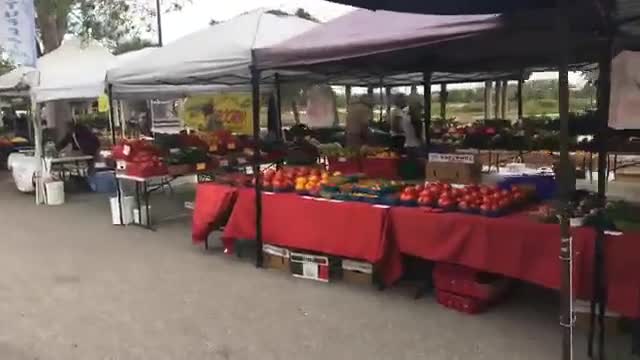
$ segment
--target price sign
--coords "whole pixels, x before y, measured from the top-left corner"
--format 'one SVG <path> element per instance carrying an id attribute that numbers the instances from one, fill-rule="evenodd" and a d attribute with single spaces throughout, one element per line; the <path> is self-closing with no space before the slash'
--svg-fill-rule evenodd
<path id="1" fill-rule="evenodd" d="M 196 166 L 196 170 L 198 171 L 202 171 L 206 170 L 206 163 L 197 163 Z"/>

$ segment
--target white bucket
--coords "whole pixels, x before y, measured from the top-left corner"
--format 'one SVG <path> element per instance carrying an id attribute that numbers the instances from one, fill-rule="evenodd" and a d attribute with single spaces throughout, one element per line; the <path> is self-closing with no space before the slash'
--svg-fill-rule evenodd
<path id="1" fill-rule="evenodd" d="M 147 211 L 145 207 L 143 206 L 142 205 L 140 211 L 136 208 L 133 209 L 133 214 L 134 222 L 139 225 L 148 226 L 147 219 Z M 149 212 L 151 211 L 151 207 L 149 205 Z M 140 213 L 142 213 L 142 216 L 140 216 Z"/>
<path id="2" fill-rule="evenodd" d="M 135 206 L 135 198 L 132 196 L 122 196 L 122 207 L 123 211 L 122 222 L 121 224 L 117 197 L 111 197 L 110 201 L 112 220 L 113 225 L 128 225 L 133 223 L 133 209 Z"/>
<path id="3" fill-rule="evenodd" d="M 49 182 L 45 183 L 45 197 L 47 205 L 61 205 L 65 203 L 64 182 L 60 181 Z"/>

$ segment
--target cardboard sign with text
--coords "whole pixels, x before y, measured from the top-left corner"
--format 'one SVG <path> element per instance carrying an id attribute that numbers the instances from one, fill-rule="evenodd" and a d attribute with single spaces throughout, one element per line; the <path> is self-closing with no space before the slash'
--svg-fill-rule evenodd
<path id="1" fill-rule="evenodd" d="M 441 181 L 456 184 L 467 184 L 479 182 L 481 177 L 481 166 L 476 155 L 470 154 L 453 154 L 433 153 L 429 155 L 429 160 L 426 166 L 426 179 L 429 181 Z"/>

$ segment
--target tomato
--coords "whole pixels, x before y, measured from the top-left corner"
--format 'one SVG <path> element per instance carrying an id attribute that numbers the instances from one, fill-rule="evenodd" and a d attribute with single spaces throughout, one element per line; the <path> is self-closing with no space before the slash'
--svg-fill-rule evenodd
<path id="1" fill-rule="evenodd" d="M 419 194 L 419 197 L 431 197 L 431 193 L 426 189 L 422 190 Z"/>
<path id="2" fill-rule="evenodd" d="M 415 187 L 411 186 L 406 188 L 405 187 L 404 193 L 407 194 L 408 194 L 414 198 L 417 198 L 419 193 L 416 189 Z"/>
<path id="3" fill-rule="evenodd" d="M 270 170 L 265 171 L 264 176 L 263 174 L 264 179 L 271 181 L 275 175 L 277 173 L 272 169 L 268 169 Z"/>
<path id="4" fill-rule="evenodd" d="M 483 187 L 479 188 L 481 189 L 479 190 L 482 195 L 488 195 L 492 192 L 489 189 L 489 188 L 483 186 Z"/>
<path id="5" fill-rule="evenodd" d="M 433 198 L 428 195 L 424 196 L 420 196 L 418 199 L 418 204 L 424 206 L 429 206 L 433 204 Z"/>
<path id="6" fill-rule="evenodd" d="M 284 183 L 281 181 L 277 180 L 273 180 L 271 184 L 275 190 L 280 190 L 284 188 Z"/>
<path id="7" fill-rule="evenodd" d="M 400 200 L 406 202 L 415 200 L 415 198 L 410 194 L 406 193 L 402 193 L 400 197 Z"/>
<path id="8" fill-rule="evenodd" d="M 458 206 L 461 210 L 466 210 L 470 209 L 469 203 L 465 201 L 463 201 L 459 203 Z"/>
<path id="9" fill-rule="evenodd" d="M 488 204 L 484 204 L 480 206 L 480 210 L 485 213 L 487 213 L 491 211 L 491 206 Z"/>
<path id="10" fill-rule="evenodd" d="M 508 196 L 512 193 L 508 190 L 504 189 L 500 191 L 500 194 L 504 197 Z"/>
<path id="11" fill-rule="evenodd" d="M 424 189 L 424 186 L 422 185 L 417 185 L 416 184 L 415 189 L 417 193 L 421 193 Z"/>
<path id="12" fill-rule="evenodd" d="M 444 198 L 440 198 L 438 202 L 438 206 L 442 208 L 450 208 L 454 206 L 454 204 L 452 200 L 446 197 L 442 197 Z"/>

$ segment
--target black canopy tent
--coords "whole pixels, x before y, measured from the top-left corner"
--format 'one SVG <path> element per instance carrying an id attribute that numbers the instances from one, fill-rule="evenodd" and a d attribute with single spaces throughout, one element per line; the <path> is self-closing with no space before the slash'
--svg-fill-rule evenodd
<path id="1" fill-rule="evenodd" d="M 374 73 L 386 71 L 390 73 L 423 71 L 425 88 L 430 87 L 432 70 L 461 72 L 471 70 L 489 71 L 521 68 L 534 66 L 555 67 L 559 70 L 559 107 L 561 128 L 560 167 L 561 233 L 560 258 L 562 262 L 562 292 L 563 360 L 573 357 L 572 340 L 573 317 L 571 277 L 572 252 L 568 218 L 569 182 L 568 122 L 569 98 L 568 72 L 570 64 L 598 61 L 600 68 L 598 101 L 600 124 L 598 192 L 604 202 L 606 186 L 605 164 L 606 150 L 603 139 L 607 130 L 607 111 L 609 104 L 611 59 L 614 49 L 614 39 L 625 47 L 634 46 L 637 26 L 633 26 L 640 15 L 640 7 L 626 0 L 618 0 L 628 11 L 624 12 L 612 2 L 581 2 L 565 0 L 537 1 L 502 1 L 498 0 L 476 1 L 455 0 L 441 1 L 336 1 L 353 5 L 404 11 L 423 11 L 444 14 L 510 13 L 501 15 L 499 27 L 486 29 L 472 36 L 462 36 L 430 42 L 423 39 L 408 45 L 406 39 L 400 40 L 402 34 L 394 34 L 404 46 L 395 46 L 392 38 L 386 46 L 378 47 L 373 51 L 363 43 L 361 49 L 354 45 L 350 37 L 344 46 L 309 46 L 309 34 L 325 30 L 330 23 L 270 48 L 256 50 L 254 69 L 257 76 L 261 70 L 295 69 L 330 74 L 368 71 Z M 600 314 L 604 313 L 606 297 L 601 269 L 596 269 L 595 290 L 599 294 Z M 430 126 L 430 108 L 425 106 L 425 130 Z M 602 257 L 602 232 L 600 231 L 596 254 Z M 435 8 L 419 8 L 426 4 L 442 6 L 437 12 Z M 480 18 L 469 21 L 494 21 Z M 602 258 L 595 262 L 602 267 Z M 602 321 L 600 338 L 603 343 Z M 605 355 L 601 345 L 600 356 Z M 411 8 L 408 4 L 415 4 L 416 8 Z M 262 217 L 258 209 L 257 219 Z M 258 243 L 262 239 L 258 232 Z"/>

